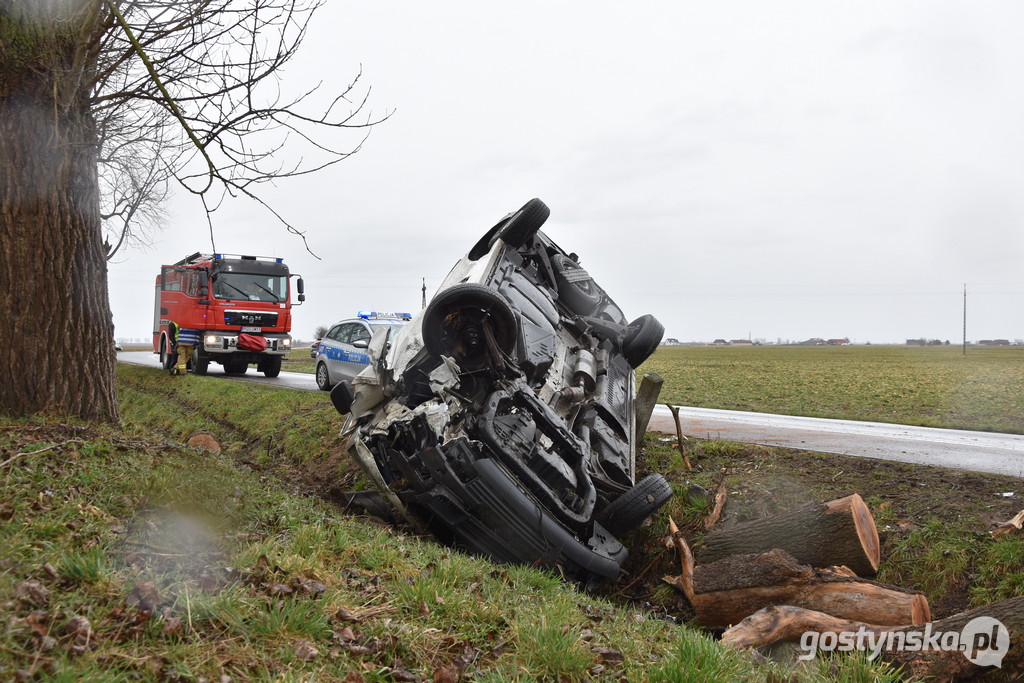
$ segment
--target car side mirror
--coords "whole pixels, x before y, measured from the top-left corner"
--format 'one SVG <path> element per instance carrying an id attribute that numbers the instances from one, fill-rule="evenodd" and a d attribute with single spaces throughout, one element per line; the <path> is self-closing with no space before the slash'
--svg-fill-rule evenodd
<path id="1" fill-rule="evenodd" d="M 368 348 L 369 342 L 364 339 L 363 339 L 352 342 L 352 347 L 363 349 Z"/>

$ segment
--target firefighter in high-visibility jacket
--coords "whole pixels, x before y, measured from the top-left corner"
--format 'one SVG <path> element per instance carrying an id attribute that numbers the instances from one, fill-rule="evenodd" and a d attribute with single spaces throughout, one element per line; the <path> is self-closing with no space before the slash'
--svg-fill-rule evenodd
<path id="1" fill-rule="evenodd" d="M 199 331 L 186 328 L 182 328 L 172 321 L 169 325 L 172 338 L 176 343 L 177 351 L 177 363 L 170 369 L 170 374 L 175 375 L 183 375 L 187 373 L 188 365 L 196 346 L 199 342 Z"/>

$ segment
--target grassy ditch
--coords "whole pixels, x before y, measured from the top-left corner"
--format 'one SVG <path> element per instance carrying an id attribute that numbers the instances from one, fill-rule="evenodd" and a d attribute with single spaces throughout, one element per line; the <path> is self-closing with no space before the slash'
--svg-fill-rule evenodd
<path id="1" fill-rule="evenodd" d="M 334 460 L 339 419 L 323 395 L 189 376 L 172 379 L 152 368 L 119 368 L 124 427 L 118 429 L 46 419 L 0 420 L 0 592 L 6 618 L 0 638 L 0 678 L 54 680 L 201 680 L 435 681 L 474 680 L 828 681 L 896 680 L 887 670 L 855 657 L 819 660 L 795 672 L 717 644 L 712 638 L 618 595 L 584 595 L 553 575 L 532 569 L 494 565 L 367 519 L 348 515 L 319 496 L 302 495 L 318 477 L 340 480 L 351 476 L 346 462 Z M 219 453 L 186 446 L 182 440 L 199 430 L 211 433 L 223 447 Z"/>
<path id="2" fill-rule="evenodd" d="M 1024 542 L 1016 537 L 992 540 L 986 530 L 1018 510 L 1024 490 L 1016 479 L 721 442 L 687 441 L 683 449 L 695 468 L 687 471 L 674 444 L 649 434 L 642 466 L 667 474 L 678 494 L 652 524 L 632 534 L 629 575 L 602 595 L 583 595 L 551 573 L 496 565 L 343 511 L 324 499 L 325 491 L 359 484 L 335 437 L 341 421 L 324 395 L 193 376 L 172 378 L 152 368 L 121 366 L 119 377 L 124 427 L 117 429 L 43 419 L 0 423 L 0 596 L 6 617 L 0 639 L 0 678 L 55 680 L 310 680 L 326 681 L 461 680 L 842 681 L 897 680 L 895 673 L 857 657 L 820 659 L 798 670 L 723 647 L 706 634 L 686 626 L 687 609 L 680 595 L 658 579 L 678 570 L 663 541 L 665 517 L 672 515 L 699 546 L 699 522 L 708 511 L 708 498 L 693 492 L 725 485 L 731 494 L 722 525 L 760 516 L 806 501 L 861 492 L 876 515 L 885 548 L 881 580 L 925 590 L 938 617 L 972 605 L 1024 593 Z M 206 431 L 222 446 L 220 453 L 188 447 L 184 439 Z"/>
<path id="3" fill-rule="evenodd" d="M 870 346 L 814 347 L 763 346 L 751 347 L 696 346 L 692 347 L 661 347 L 638 371 L 659 373 L 665 380 L 661 401 L 683 405 L 795 415 L 877 421 L 926 426 L 1017 433 L 1024 433 L 1024 347 L 971 347 L 965 356 L 960 347 Z"/>

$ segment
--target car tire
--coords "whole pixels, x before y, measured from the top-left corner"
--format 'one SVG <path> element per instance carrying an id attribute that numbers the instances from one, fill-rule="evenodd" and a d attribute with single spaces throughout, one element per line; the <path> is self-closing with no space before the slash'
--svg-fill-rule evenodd
<path id="1" fill-rule="evenodd" d="M 199 349 L 195 349 L 190 359 L 190 368 L 194 374 L 202 376 L 207 374 L 210 361 L 209 357 L 202 353 Z"/>
<path id="2" fill-rule="evenodd" d="M 621 537 L 641 524 L 647 516 L 656 511 L 670 499 L 673 494 L 671 486 L 661 474 L 650 474 L 617 498 L 594 518 L 597 522 L 616 537 Z"/>
<path id="3" fill-rule="evenodd" d="M 278 357 L 273 357 L 264 360 L 262 364 L 262 371 L 266 378 L 275 378 L 279 376 L 282 366 L 282 358 Z"/>
<path id="4" fill-rule="evenodd" d="M 525 204 L 512 216 L 498 232 L 497 237 L 513 248 L 519 248 L 531 240 L 550 216 L 550 208 L 538 198 L 534 198 Z"/>
<path id="5" fill-rule="evenodd" d="M 577 262 L 563 254 L 555 254 L 551 260 L 554 269 L 559 298 L 573 313 L 582 316 L 589 316 L 596 310 L 602 299 L 602 295 L 593 280 Z"/>
<path id="6" fill-rule="evenodd" d="M 317 387 L 322 391 L 330 391 L 333 385 L 330 381 L 328 370 L 325 363 L 322 362 L 317 364 L 315 376 Z"/>
<path id="7" fill-rule="evenodd" d="M 473 283 L 465 283 L 455 285 L 438 293 L 428 305 L 423 314 L 422 332 L 424 345 L 428 352 L 435 356 L 447 355 L 452 356 L 456 354 L 455 341 L 452 337 L 452 324 L 465 316 L 478 319 L 488 325 L 500 350 L 509 356 L 513 353 L 517 337 L 517 323 L 511 308 L 504 297 L 486 286 Z"/>
<path id="8" fill-rule="evenodd" d="M 487 231 L 468 253 L 468 259 L 472 261 L 478 260 L 489 252 L 495 241 L 500 238 L 514 248 L 520 247 L 533 237 L 550 215 L 550 209 L 539 198 L 533 198 L 517 211 L 509 214 Z"/>
<path id="9" fill-rule="evenodd" d="M 634 320 L 628 327 L 622 346 L 623 355 L 631 367 L 635 369 L 641 365 L 660 345 L 664 332 L 664 326 L 652 315 L 646 314 Z"/>

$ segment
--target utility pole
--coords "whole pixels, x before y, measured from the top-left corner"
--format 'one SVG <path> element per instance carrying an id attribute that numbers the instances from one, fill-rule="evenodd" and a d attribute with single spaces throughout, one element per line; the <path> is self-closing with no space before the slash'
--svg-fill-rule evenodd
<path id="1" fill-rule="evenodd" d="M 963 285 L 963 355 L 966 355 L 967 347 L 966 333 L 967 329 L 967 297 L 966 282 Z"/>
<path id="2" fill-rule="evenodd" d="M 425 309 L 426 305 L 426 293 L 425 276 L 422 280 L 422 291 L 421 289 L 422 298 L 421 309 Z"/>

